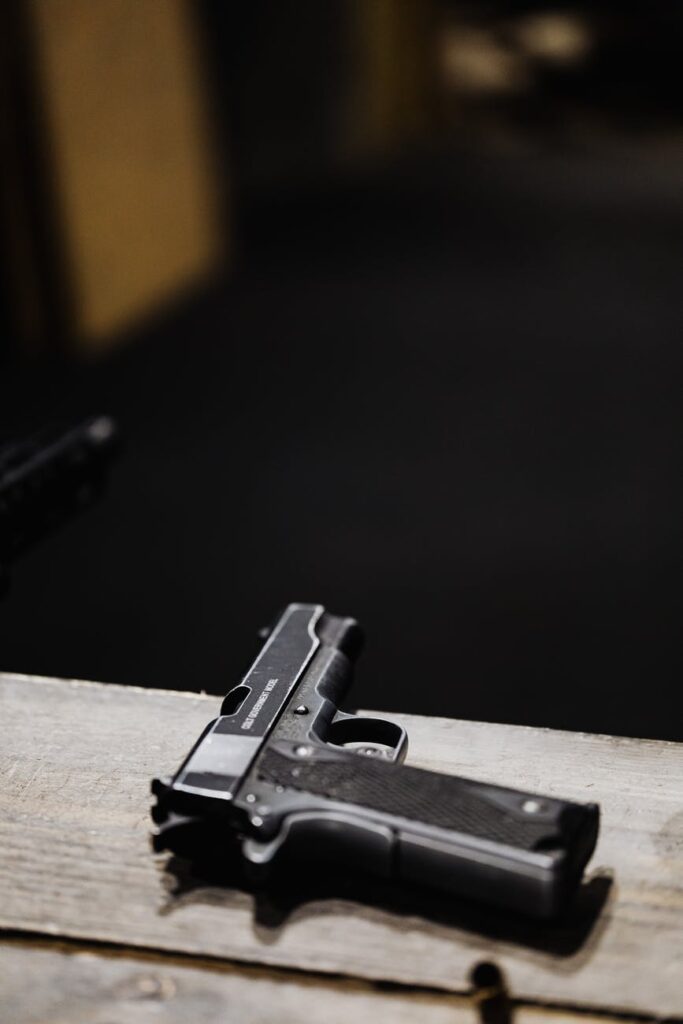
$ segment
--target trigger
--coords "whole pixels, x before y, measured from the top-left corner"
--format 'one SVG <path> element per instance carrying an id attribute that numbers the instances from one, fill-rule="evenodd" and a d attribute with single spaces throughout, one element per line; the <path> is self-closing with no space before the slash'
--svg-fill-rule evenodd
<path id="1" fill-rule="evenodd" d="M 242 843 L 242 850 L 245 872 L 248 878 L 253 882 L 261 883 L 270 875 L 277 852 L 284 839 L 282 834 L 267 843 L 247 836 Z"/>

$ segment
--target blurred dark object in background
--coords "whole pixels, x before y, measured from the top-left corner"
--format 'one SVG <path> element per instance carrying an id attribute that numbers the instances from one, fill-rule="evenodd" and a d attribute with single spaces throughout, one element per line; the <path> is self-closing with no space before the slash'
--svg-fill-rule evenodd
<path id="1" fill-rule="evenodd" d="M 449 3 L 430 0 L 255 2 L 243 5 L 144 0 L 38 0 L 3 8 L 5 193 L 3 238 L 11 260 L 1 288 L 5 344 L 0 427 L 14 434 L 40 420 L 106 407 L 121 421 L 130 445 L 109 500 L 26 563 L 0 619 L 2 668 L 223 692 L 239 677 L 245 632 L 290 600 L 320 600 L 336 612 L 356 615 L 370 633 L 361 692 L 371 707 L 683 740 L 679 624 L 683 538 L 680 255 L 683 239 L 681 58 L 683 17 L 676 5 Z"/>
<path id="2" fill-rule="evenodd" d="M 101 495 L 109 466 L 120 444 L 116 424 L 109 416 L 95 416 L 80 423 L 60 428 L 44 428 L 25 438 L 0 445 L 0 588 L 4 591 L 8 582 L 8 570 L 11 563 L 39 540 Z"/>

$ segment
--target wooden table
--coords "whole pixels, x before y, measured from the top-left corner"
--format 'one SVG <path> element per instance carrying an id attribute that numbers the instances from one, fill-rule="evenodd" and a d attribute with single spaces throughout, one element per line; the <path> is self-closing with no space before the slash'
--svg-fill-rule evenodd
<path id="1" fill-rule="evenodd" d="M 141 1024 L 145 1022 L 325 1022 L 502 1022 L 562 1021 L 683 1019 L 683 745 L 402 715 L 393 717 L 407 726 L 411 743 L 408 761 L 425 767 L 602 804 L 604 826 L 576 915 L 558 927 L 524 924 L 483 911 L 436 902 L 385 905 L 380 898 L 361 905 L 347 898 L 320 898 L 294 908 L 286 919 L 266 920 L 249 893 L 199 884 L 176 893 L 166 857 L 149 852 L 150 777 L 171 772 L 219 705 L 215 697 L 73 681 L 0 674 L 0 1020 L 5 1024 Z"/>

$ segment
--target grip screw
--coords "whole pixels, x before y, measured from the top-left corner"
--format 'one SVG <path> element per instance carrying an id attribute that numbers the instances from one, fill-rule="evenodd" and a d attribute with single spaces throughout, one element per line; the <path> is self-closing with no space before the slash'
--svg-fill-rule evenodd
<path id="1" fill-rule="evenodd" d="M 532 815 L 541 812 L 544 808 L 544 804 L 540 801 L 533 799 L 526 799 L 522 805 L 522 810 L 526 813 Z"/>
<path id="2" fill-rule="evenodd" d="M 305 745 L 299 745 L 294 748 L 294 752 L 296 756 L 301 757 L 308 757 L 311 753 L 311 748 Z"/>
<path id="3" fill-rule="evenodd" d="M 301 704 L 294 709 L 294 714 L 303 716 L 309 713 L 309 708 L 305 705 Z"/>

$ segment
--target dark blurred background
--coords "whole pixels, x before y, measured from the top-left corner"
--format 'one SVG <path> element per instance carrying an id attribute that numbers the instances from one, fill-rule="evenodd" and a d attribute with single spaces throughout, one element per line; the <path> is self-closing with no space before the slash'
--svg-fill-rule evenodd
<path id="1" fill-rule="evenodd" d="M 104 499 L 22 558 L 0 610 L 0 666 L 7 670 L 223 693 L 244 669 L 256 630 L 289 600 L 313 600 L 359 618 L 370 634 L 351 705 L 682 740 L 680 598 L 683 555 L 683 443 L 680 252 L 683 239 L 683 13 L 676 3 L 453 3 L 446 0 L 253 0 L 248 4 L 141 0 L 27 0 L 1 9 L 2 136 L 1 431 L 5 438 L 96 411 L 117 417 L 127 442 Z"/>

